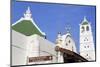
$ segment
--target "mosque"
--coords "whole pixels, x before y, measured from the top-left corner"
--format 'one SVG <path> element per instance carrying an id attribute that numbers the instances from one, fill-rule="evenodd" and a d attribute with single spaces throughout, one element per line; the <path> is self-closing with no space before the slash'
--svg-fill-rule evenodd
<path id="1" fill-rule="evenodd" d="M 69 30 L 67 30 L 66 34 L 62 34 L 60 31 L 57 35 L 57 39 L 56 37 L 55 43 L 53 43 L 50 41 L 46 39 L 46 35 L 45 32 L 42 31 L 36 24 L 32 17 L 32 14 L 30 8 L 29 6 L 28 8 L 24 14 L 24 16 L 22 17 L 17 21 L 13 24 L 12 25 L 12 40 L 11 44 L 12 50 L 12 66 L 21 65 L 27 65 L 36 64 L 57 63 L 67 63 L 78 62 L 95 61 L 95 50 L 94 45 L 92 32 L 91 25 L 86 18 L 85 16 L 81 24 L 80 25 L 80 42 L 79 40 L 80 44 L 79 46 L 80 48 L 80 53 L 77 52 L 76 47 L 75 41 L 74 41 L 72 36 Z"/>

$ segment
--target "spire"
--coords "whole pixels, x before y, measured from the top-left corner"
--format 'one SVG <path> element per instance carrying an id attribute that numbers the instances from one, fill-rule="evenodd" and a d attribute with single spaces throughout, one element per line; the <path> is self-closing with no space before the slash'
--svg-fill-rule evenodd
<path id="1" fill-rule="evenodd" d="M 85 15 L 84 18 L 83 22 L 86 22 L 87 20 Z"/>
<path id="2" fill-rule="evenodd" d="M 28 20 L 29 19 L 30 19 L 32 14 L 31 13 L 30 7 L 29 6 L 24 14 L 24 18 Z"/>
<path id="3" fill-rule="evenodd" d="M 82 25 L 87 25 L 88 23 L 88 19 L 87 21 L 86 16 L 84 16 L 84 18 L 82 22 Z"/>

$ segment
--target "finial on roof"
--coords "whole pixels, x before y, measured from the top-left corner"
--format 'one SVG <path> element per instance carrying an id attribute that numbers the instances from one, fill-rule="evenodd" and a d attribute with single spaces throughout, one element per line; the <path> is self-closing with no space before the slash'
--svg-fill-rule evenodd
<path id="1" fill-rule="evenodd" d="M 31 13 L 29 5 L 26 12 L 26 14 L 30 14 Z"/>
<path id="2" fill-rule="evenodd" d="M 24 18 L 29 19 L 31 18 L 31 11 L 29 5 L 25 13 L 24 14 Z"/>
<path id="3" fill-rule="evenodd" d="M 58 33 L 57 37 L 60 38 L 61 38 L 61 32 L 58 32 Z"/>
<path id="4" fill-rule="evenodd" d="M 65 28 L 67 32 L 69 32 L 71 28 L 68 24 Z"/>
<path id="5" fill-rule="evenodd" d="M 58 34 L 61 34 L 61 32 L 58 32 Z"/>
<path id="6" fill-rule="evenodd" d="M 87 21 L 86 16 L 84 16 L 84 21 L 83 19 L 84 22 Z"/>

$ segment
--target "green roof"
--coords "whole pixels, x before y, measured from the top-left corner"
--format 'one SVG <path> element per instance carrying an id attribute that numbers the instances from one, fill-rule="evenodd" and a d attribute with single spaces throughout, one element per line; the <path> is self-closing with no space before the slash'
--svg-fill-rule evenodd
<path id="1" fill-rule="evenodd" d="M 85 22 L 82 23 L 82 25 L 87 25 L 89 23 L 85 21 Z"/>
<path id="2" fill-rule="evenodd" d="M 40 32 L 33 24 L 30 20 L 24 20 L 20 22 L 13 26 L 12 25 L 12 29 L 25 35 L 28 36 L 35 34 L 37 34 L 41 36 L 43 36 Z"/>

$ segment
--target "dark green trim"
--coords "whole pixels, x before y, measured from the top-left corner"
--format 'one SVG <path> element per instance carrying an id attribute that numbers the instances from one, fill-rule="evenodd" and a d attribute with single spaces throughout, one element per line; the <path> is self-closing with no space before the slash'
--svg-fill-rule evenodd
<path id="1" fill-rule="evenodd" d="M 89 23 L 87 22 L 83 22 L 82 25 L 87 25 Z"/>

